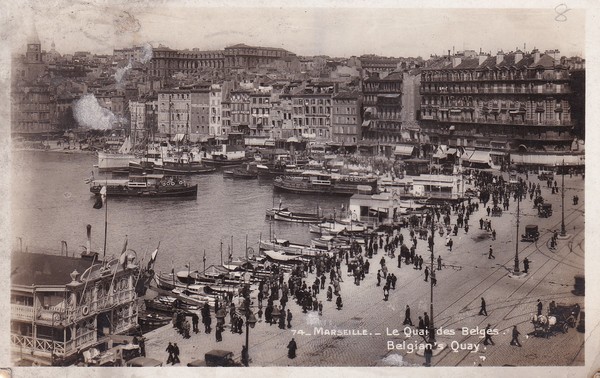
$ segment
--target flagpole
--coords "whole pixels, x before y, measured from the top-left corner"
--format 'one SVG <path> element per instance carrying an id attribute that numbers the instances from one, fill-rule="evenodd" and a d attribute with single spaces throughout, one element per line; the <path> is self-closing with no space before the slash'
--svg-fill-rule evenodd
<path id="1" fill-rule="evenodd" d="M 105 260 L 106 255 L 107 235 L 107 216 L 108 194 L 107 179 L 105 179 L 105 187 L 106 191 L 105 196 L 105 220 L 104 239 L 103 256 L 103 260 Z"/>
<path id="2" fill-rule="evenodd" d="M 206 264 L 206 254 L 204 249 L 203 262 L 203 273 L 205 273 L 206 269 L 205 262 Z"/>

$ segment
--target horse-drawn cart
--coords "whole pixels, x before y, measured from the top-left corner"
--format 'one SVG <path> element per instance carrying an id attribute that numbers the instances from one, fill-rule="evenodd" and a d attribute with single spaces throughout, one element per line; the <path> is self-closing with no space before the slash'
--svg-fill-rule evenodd
<path id="1" fill-rule="evenodd" d="M 548 315 L 537 315 L 533 314 L 531 320 L 534 327 L 533 335 L 547 338 L 557 332 L 567 333 L 569 328 L 575 328 L 580 311 L 580 306 L 577 304 L 572 305 L 562 304 L 554 304 L 554 301 L 550 303 Z"/>

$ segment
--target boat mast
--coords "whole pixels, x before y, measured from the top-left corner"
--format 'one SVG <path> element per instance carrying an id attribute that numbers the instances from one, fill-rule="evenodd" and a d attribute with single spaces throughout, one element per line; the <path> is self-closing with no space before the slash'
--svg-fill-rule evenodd
<path id="1" fill-rule="evenodd" d="M 106 255 L 107 235 L 107 218 L 108 198 L 108 192 L 107 179 L 105 179 L 105 187 L 106 191 L 105 196 L 105 201 L 104 205 L 105 209 L 104 236 L 103 257 L 104 262 L 105 260 Z"/>

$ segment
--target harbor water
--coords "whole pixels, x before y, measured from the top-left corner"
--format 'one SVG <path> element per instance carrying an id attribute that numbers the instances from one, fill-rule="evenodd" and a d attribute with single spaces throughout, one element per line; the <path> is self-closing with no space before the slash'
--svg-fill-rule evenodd
<path id="1" fill-rule="evenodd" d="M 269 234 L 298 243 L 310 243 L 308 225 L 277 221 L 271 222 L 265 216 L 266 209 L 279 205 L 280 198 L 283 206 L 295 211 L 314 212 L 319 208 L 327 216 L 340 213 L 342 205 L 348 208 L 348 197 L 299 195 L 274 191 L 271 180 L 238 180 L 224 177 L 220 171 L 209 174 L 187 177 L 191 183 L 198 184 L 198 196 L 194 199 L 107 198 L 107 206 L 99 210 L 93 208 L 94 198 L 84 180 L 93 174 L 97 179 L 103 177 L 92 167 L 98 161 L 95 155 L 89 154 L 34 151 L 19 151 L 12 154 L 12 178 L 11 208 L 13 250 L 57 254 L 61 254 L 61 241 L 67 241 L 68 254 L 78 256 L 86 244 L 86 224 L 92 225 L 92 250 L 102 252 L 104 247 L 105 213 L 107 220 L 106 256 L 119 257 L 127 234 L 128 248 L 135 250 L 139 259 L 147 260 L 160 241 L 160 247 L 155 269 L 164 272 L 187 270 L 185 265 L 189 263 L 192 270 L 203 270 L 203 255 L 206 254 L 206 267 L 228 260 L 230 251 L 233 258 L 245 256 L 246 242 L 250 252 L 258 253 L 258 239 L 269 239 Z"/>

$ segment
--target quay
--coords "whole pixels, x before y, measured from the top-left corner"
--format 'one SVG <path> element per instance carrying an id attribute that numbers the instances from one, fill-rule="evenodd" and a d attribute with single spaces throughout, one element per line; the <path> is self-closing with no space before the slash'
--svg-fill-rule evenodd
<path id="1" fill-rule="evenodd" d="M 527 257 L 531 263 L 529 272 L 517 280 L 510 277 L 514 261 L 516 203 L 511 200 L 509 209 L 499 218 L 488 217 L 483 203 L 472 216 L 468 233 L 460 229 L 451 252 L 444 244 L 443 239 L 436 235 L 434 253 L 442 256 L 443 268 L 437 273 L 437 284 L 434 288 L 434 323 L 438 331 L 437 343 L 444 343 L 446 348 L 433 356 L 433 366 L 532 366 L 563 365 L 576 366 L 584 364 L 584 334 L 572 329 L 566 334 L 556 334 L 547 339 L 528 335 L 533 329 L 530 319 L 535 310 L 537 298 L 543 301 L 545 310 L 551 301 L 580 305 L 584 310 L 584 297 L 571 293 L 575 276 L 583 273 L 584 259 L 583 243 L 584 237 L 583 211 L 585 201 L 581 200 L 577 205 L 565 201 L 565 222 L 570 239 L 558 241 L 556 249 L 549 248 L 553 230 L 560 229 L 560 195 L 553 194 L 542 184 L 542 196 L 555 207 L 555 216 L 540 219 L 528 197 L 521 202 L 520 224 L 538 224 L 542 233 L 537 243 L 520 243 L 519 259 Z M 382 250 L 370 260 L 372 268 L 358 287 L 342 263 L 341 295 L 344 300 L 343 309 L 337 310 L 334 301 L 328 302 L 323 291 L 317 297 L 323 302 L 323 315 L 313 310 L 306 313 L 290 298 L 288 305 L 293 315 L 292 328 L 281 329 L 260 319 L 250 331 L 249 340 L 250 366 L 423 366 L 423 356 L 388 346 L 405 343 L 422 344 L 422 337 L 405 335 L 403 322 L 405 305 L 409 305 L 412 311 L 412 321 L 416 325 L 417 317 L 430 310 L 430 284 L 424 281 L 423 271 L 404 264 L 399 269 L 395 260 L 385 257 L 389 271 L 398 277 L 396 288 L 391 290 L 389 301 L 384 301 L 382 289 L 376 285 L 376 275 Z M 239 362 L 246 335 L 231 333 L 227 316 L 222 342 L 216 342 L 214 333 L 192 333 L 190 339 L 184 339 L 170 324 L 145 334 L 147 356 L 166 362 L 168 341 L 177 343 L 180 349 L 181 366 L 204 357 L 205 353 L 213 349 L 231 350 Z M 564 182 L 570 193 L 583 199 L 583 181 L 581 176 L 566 177 Z M 497 332 L 493 346 L 484 346 L 481 332 L 489 323 Z M 498 236 L 493 240 L 490 232 L 480 229 L 478 223 L 479 218 L 490 219 Z M 431 263 L 425 240 L 417 244 L 416 253 L 422 256 L 426 267 Z M 511 329 L 516 324 L 520 331 L 522 348 L 511 346 Z M 296 359 L 288 359 L 286 347 L 293 337 L 298 346 Z M 488 316 L 478 316 L 480 297 L 487 301 Z M 315 329 L 340 330 L 327 335 L 315 335 Z M 496 259 L 487 259 L 490 244 L 495 251 Z M 310 285 L 316 276 L 309 273 L 304 280 Z M 538 184 L 538 179 L 530 175 L 529 180 Z M 409 231 L 405 228 L 401 231 L 406 239 Z M 556 352 L 540 354 L 539 350 L 550 350 Z M 388 334 L 387 329 L 397 329 L 396 333 Z M 537 352 L 535 360 L 529 356 Z M 457 221 L 453 213 L 452 224 Z"/>

